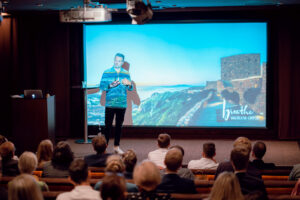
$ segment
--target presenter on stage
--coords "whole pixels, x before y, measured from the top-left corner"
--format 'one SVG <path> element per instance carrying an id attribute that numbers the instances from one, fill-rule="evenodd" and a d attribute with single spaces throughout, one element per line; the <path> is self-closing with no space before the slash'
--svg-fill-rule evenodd
<path id="1" fill-rule="evenodd" d="M 120 154 L 125 153 L 119 148 L 120 143 L 121 131 L 127 105 L 127 90 L 131 91 L 133 89 L 131 81 L 129 72 L 121 67 L 124 63 L 124 55 L 120 53 L 117 53 L 114 58 L 114 64 L 112 68 L 105 70 L 102 76 L 100 84 L 100 90 L 106 91 L 105 116 L 105 126 L 103 132 L 105 136 L 107 143 L 108 144 L 113 122 L 114 116 L 116 116 L 116 123 L 114 145 L 114 152 Z"/>

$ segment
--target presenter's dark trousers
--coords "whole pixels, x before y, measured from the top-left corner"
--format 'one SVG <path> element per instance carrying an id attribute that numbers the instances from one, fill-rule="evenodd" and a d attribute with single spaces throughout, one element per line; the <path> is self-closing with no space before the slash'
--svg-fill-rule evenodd
<path id="1" fill-rule="evenodd" d="M 104 133 L 107 143 L 108 144 L 111 132 L 114 116 L 116 116 L 116 120 L 115 135 L 114 146 L 119 146 L 122 128 L 122 126 L 124 119 L 126 108 L 110 108 L 106 107 L 105 110 L 105 124 Z"/>

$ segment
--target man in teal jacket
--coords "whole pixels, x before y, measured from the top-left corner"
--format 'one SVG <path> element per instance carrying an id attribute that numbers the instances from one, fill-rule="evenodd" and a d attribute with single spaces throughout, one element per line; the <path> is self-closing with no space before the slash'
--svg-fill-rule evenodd
<path id="1" fill-rule="evenodd" d="M 129 72 L 121 67 L 124 63 L 124 54 L 116 53 L 114 60 L 114 65 L 112 68 L 105 70 L 102 76 L 100 84 L 100 90 L 106 91 L 105 116 L 105 123 L 104 134 L 108 144 L 110 134 L 113 120 L 114 116 L 116 116 L 116 127 L 114 145 L 114 151 L 119 154 L 123 153 L 119 146 L 121 134 L 121 130 L 124 119 L 125 112 L 127 107 L 127 90 L 133 90 Z"/>

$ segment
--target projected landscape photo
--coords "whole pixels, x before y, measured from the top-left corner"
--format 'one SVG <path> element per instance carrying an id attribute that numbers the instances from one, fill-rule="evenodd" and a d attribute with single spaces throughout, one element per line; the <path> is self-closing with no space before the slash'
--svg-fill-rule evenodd
<path id="1" fill-rule="evenodd" d="M 123 68 L 129 71 L 135 89 L 127 92 L 127 106 L 124 125 L 143 126 L 206 127 L 266 127 L 266 121 L 266 45 L 266 23 L 215 23 L 211 24 L 172 24 L 139 26 L 121 25 L 89 25 L 85 27 L 85 60 L 86 64 L 85 73 L 89 94 L 87 99 L 88 111 L 88 125 L 104 125 L 105 92 L 99 91 L 99 85 L 103 71 L 112 67 L 115 54 L 120 52 L 125 55 L 125 64 Z M 118 34 L 114 31 L 118 28 Z M 189 37 L 182 37 L 188 34 Z"/>

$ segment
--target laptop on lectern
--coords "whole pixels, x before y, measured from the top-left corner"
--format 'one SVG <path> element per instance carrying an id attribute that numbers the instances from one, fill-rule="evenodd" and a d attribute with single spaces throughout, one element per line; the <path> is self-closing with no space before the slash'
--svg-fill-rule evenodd
<path id="1" fill-rule="evenodd" d="M 43 98 L 42 90 L 24 90 L 24 98 L 29 98 L 33 99 L 38 98 Z"/>

